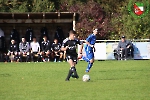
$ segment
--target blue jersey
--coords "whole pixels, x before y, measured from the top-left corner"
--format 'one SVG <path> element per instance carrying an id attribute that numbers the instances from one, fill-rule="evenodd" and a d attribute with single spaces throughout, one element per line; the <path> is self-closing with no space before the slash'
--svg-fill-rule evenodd
<path id="1" fill-rule="evenodd" d="M 87 38 L 86 41 L 90 43 L 92 45 L 94 45 L 96 41 L 96 36 L 94 34 L 90 34 Z M 93 48 L 86 44 L 85 49 L 88 51 L 93 50 Z"/>

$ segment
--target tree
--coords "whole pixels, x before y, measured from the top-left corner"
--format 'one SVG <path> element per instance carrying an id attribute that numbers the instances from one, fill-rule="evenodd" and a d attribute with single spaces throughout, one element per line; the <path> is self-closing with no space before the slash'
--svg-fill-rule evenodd
<path id="1" fill-rule="evenodd" d="M 52 2 L 49 0 L 33 0 L 32 5 L 32 12 L 48 12 L 55 11 L 55 9 L 54 2 Z"/>
<path id="2" fill-rule="evenodd" d="M 100 30 L 100 34 L 98 35 L 98 39 L 106 39 L 107 37 L 107 33 L 109 29 L 108 24 L 107 26 L 108 22 L 108 18 L 107 20 L 104 10 L 101 8 L 100 4 L 97 3 L 92 0 L 89 0 L 87 3 L 75 2 L 71 5 L 70 4 L 69 5 L 67 1 L 62 3 L 60 6 L 60 11 L 64 11 L 75 12 L 79 13 L 80 17 L 79 18 L 79 23 L 77 23 L 76 28 L 78 30 L 76 30 L 80 37 L 83 37 L 81 38 L 85 39 L 85 37 L 91 33 L 92 33 L 93 28 L 99 28 Z"/>

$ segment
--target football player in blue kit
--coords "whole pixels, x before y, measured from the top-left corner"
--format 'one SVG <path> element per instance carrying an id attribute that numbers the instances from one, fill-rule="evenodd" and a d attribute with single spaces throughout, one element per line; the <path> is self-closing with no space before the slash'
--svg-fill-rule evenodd
<path id="1" fill-rule="evenodd" d="M 89 72 L 91 68 L 93 65 L 94 61 L 94 57 L 95 47 L 94 47 L 96 40 L 96 34 L 98 33 L 98 29 L 97 28 L 93 30 L 93 33 L 88 36 L 84 42 L 85 42 L 85 47 L 84 48 L 86 55 L 83 55 L 82 58 L 84 60 L 89 63 L 88 64 L 88 65 L 85 72 Z"/>

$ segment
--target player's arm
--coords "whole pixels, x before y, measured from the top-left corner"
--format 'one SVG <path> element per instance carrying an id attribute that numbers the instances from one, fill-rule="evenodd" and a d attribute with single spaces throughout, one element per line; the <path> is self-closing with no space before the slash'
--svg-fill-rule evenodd
<path id="1" fill-rule="evenodd" d="M 38 42 L 38 52 L 39 54 L 41 50 L 40 45 Z"/>
<path id="2" fill-rule="evenodd" d="M 83 41 L 89 46 L 93 48 L 94 46 L 95 45 L 91 45 L 87 40 Z"/>
<path id="3" fill-rule="evenodd" d="M 22 43 L 19 43 L 19 51 L 22 52 L 23 52 L 22 47 Z"/>
<path id="4" fill-rule="evenodd" d="M 77 43 L 79 44 L 79 49 L 78 53 L 81 54 L 82 54 L 83 46 L 83 41 L 81 41 L 77 39 Z"/>
<path id="5" fill-rule="evenodd" d="M 30 46 L 28 42 L 27 43 L 27 47 L 25 52 L 29 52 L 30 48 Z"/>
<path id="6" fill-rule="evenodd" d="M 42 40 L 41 45 L 41 51 L 44 52 L 45 51 L 44 46 L 44 42 Z"/>
<path id="7" fill-rule="evenodd" d="M 30 52 L 33 53 L 32 48 L 32 43 L 31 41 L 30 48 Z"/>
<path id="8" fill-rule="evenodd" d="M 127 48 L 130 48 L 132 44 L 131 41 L 128 40 L 127 43 L 128 41 L 127 45 L 128 43 Z"/>
<path id="9" fill-rule="evenodd" d="M 61 49 L 62 51 L 66 51 L 68 48 L 68 46 L 62 46 Z"/>
<path id="10" fill-rule="evenodd" d="M 66 51 L 68 49 L 67 40 L 64 40 L 61 47 L 61 51 Z"/>

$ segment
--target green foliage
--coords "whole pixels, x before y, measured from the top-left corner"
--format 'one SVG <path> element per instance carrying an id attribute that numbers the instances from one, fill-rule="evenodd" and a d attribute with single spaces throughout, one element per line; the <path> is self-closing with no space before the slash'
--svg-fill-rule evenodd
<path id="1" fill-rule="evenodd" d="M 129 1 L 132 1 L 132 3 L 136 1 L 141 1 L 139 2 L 147 1 L 143 3 L 145 6 L 148 1 L 149 7 L 148 9 L 147 5 L 145 10 L 149 9 L 150 10 L 150 1 L 148 0 L 0 0 L 0 12 L 54 12 L 58 11 L 67 12 L 76 12 L 80 14 L 80 19 L 78 24 L 77 25 L 77 30 L 80 35 L 86 37 L 86 35 L 87 35 L 92 32 L 92 28 L 95 26 L 101 28 L 101 34 L 99 35 L 99 39 L 120 39 L 121 34 L 122 35 L 126 35 L 128 39 L 141 39 L 150 38 L 150 21 L 149 17 L 150 15 L 150 11 L 147 15 L 142 18 L 136 18 L 131 15 L 131 11 L 133 11 L 133 9 L 129 12 Z M 101 14 L 101 12 L 97 12 L 98 14 L 100 17 L 96 17 L 97 15 L 96 15 L 92 12 L 94 7 L 95 9 L 97 6 L 97 11 L 99 10 L 98 9 L 103 9 L 103 14 Z M 102 16 L 103 16 L 103 20 L 99 18 Z M 131 8 L 133 8 L 132 5 L 131 4 Z M 101 20 L 98 22 L 99 19 Z"/>
<path id="2" fill-rule="evenodd" d="M 34 0 L 33 3 L 32 12 L 50 12 L 55 10 L 54 5 L 54 3 L 49 0 Z"/>
<path id="3" fill-rule="evenodd" d="M 14 1 L 12 4 L 12 8 L 9 10 L 12 12 L 28 12 L 27 2 L 23 2 L 20 4 L 15 4 L 18 3 Z"/>

